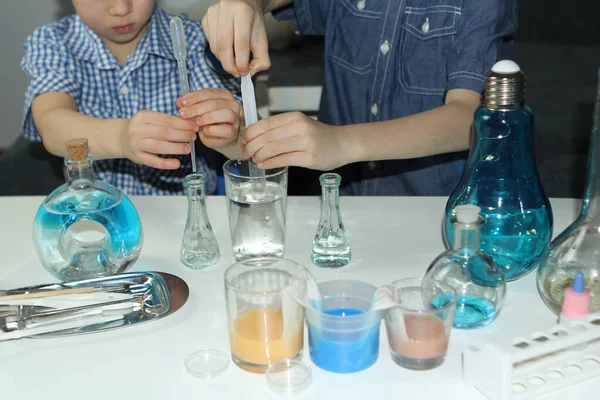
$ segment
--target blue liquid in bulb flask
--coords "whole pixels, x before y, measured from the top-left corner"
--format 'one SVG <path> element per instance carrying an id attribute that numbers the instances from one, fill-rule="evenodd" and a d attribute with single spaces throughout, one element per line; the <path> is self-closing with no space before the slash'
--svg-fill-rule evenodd
<path id="1" fill-rule="evenodd" d="M 138 213 L 129 198 L 121 194 L 113 195 L 109 191 L 95 190 L 82 192 L 68 191 L 62 193 L 51 202 L 42 204 L 39 209 L 35 219 L 34 238 L 38 244 L 40 256 L 45 258 L 45 263 L 50 269 L 52 274 L 62 280 L 84 279 L 123 272 L 137 257 L 142 242 L 142 229 Z M 69 234 L 67 230 L 75 223 L 83 220 L 96 221 L 106 229 L 106 243 L 97 250 L 77 252 L 70 254 L 65 243 Z M 102 186 L 102 182 L 95 183 Z"/>
<path id="2" fill-rule="evenodd" d="M 456 308 L 453 321 L 453 326 L 462 329 L 469 329 L 480 328 L 488 325 L 496 319 L 497 310 L 493 302 L 482 297 L 476 296 L 458 296 L 456 303 Z M 452 300 L 452 296 L 438 296 L 432 303 L 432 308 L 444 308 Z"/>
<path id="3" fill-rule="evenodd" d="M 474 134 L 469 158 L 465 172 L 458 186 L 449 198 L 446 206 L 445 231 L 445 238 L 448 248 L 454 236 L 451 220 L 455 217 L 453 210 L 459 204 L 474 204 L 481 207 L 481 214 L 485 221 L 481 234 L 480 248 L 484 252 L 492 256 L 504 273 L 507 281 L 519 279 L 535 269 L 552 235 L 553 217 L 549 200 L 542 187 L 536 168 L 533 147 L 533 112 L 527 107 L 513 111 L 491 111 L 482 106 L 476 110 L 474 120 Z"/>

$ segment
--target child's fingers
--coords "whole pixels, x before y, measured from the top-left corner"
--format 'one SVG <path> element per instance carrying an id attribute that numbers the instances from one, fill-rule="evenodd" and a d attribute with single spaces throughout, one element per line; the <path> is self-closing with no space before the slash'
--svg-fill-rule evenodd
<path id="1" fill-rule="evenodd" d="M 213 111 L 222 110 L 226 109 L 234 111 L 237 116 L 241 107 L 234 99 L 227 100 L 223 99 L 214 99 L 200 102 L 180 110 L 179 114 L 181 118 L 194 118 Z M 239 119 L 239 115 L 237 118 Z"/>
<path id="2" fill-rule="evenodd" d="M 226 71 L 236 76 L 240 76 L 237 70 L 234 55 L 234 20 L 232 15 L 223 13 L 219 13 L 218 24 L 217 24 L 215 37 L 217 42 L 216 47 L 216 57 L 220 60 L 223 67 Z"/>
<path id="3" fill-rule="evenodd" d="M 243 138 L 245 142 L 249 142 L 268 131 L 287 125 L 303 117 L 303 114 L 296 112 L 289 112 L 287 113 L 279 114 L 260 120 L 246 129 L 243 134 Z"/>
<path id="4" fill-rule="evenodd" d="M 141 133 L 142 139 L 152 139 L 165 142 L 171 142 L 184 143 L 194 141 L 196 137 L 196 132 L 191 130 L 181 130 L 169 128 L 163 126 L 155 125 L 145 125 Z"/>
<path id="5" fill-rule="evenodd" d="M 218 149 L 230 143 L 230 141 L 225 139 L 219 138 L 209 137 L 202 134 L 200 134 L 200 138 L 203 144 L 207 147 L 215 149 Z"/>
<path id="6" fill-rule="evenodd" d="M 302 167 L 306 168 L 310 168 L 313 166 L 309 163 L 310 158 L 306 152 L 301 151 L 297 152 L 292 152 L 286 153 L 264 160 L 263 162 L 257 163 L 258 168 L 264 170 L 289 166 Z"/>
<path id="7" fill-rule="evenodd" d="M 211 125 L 203 127 L 201 131 L 201 135 L 208 137 L 215 138 L 229 139 L 230 140 L 237 137 L 237 131 L 232 125 L 228 124 L 217 124 L 215 125 Z"/>
<path id="8" fill-rule="evenodd" d="M 253 19 L 251 16 L 244 14 L 239 14 L 234 17 L 234 40 L 235 58 L 236 68 L 239 74 L 243 76 L 248 74 L 249 70 L 250 52 L 250 46 L 252 23 Z"/>
<path id="9" fill-rule="evenodd" d="M 144 164 L 151 167 L 158 169 L 170 170 L 179 168 L 180 164 L 179 160 L 175 159 L 162 158 L 150 153 L 142 153 L 140 156 L 140 161 Z"/>
<path id="10" fill-rule="evenodd" d="M 178 99 L 183 107 L 179 107 L 181 108 L 188 107 L 195 104 L 206 101 L 210 100 L 214 100 L 221 99 L 226 100 L 235 101 L 231 92 L 225 89 L 215 88 L 206 88 L 204 89 L 197 90 L 185 95 Z"/>
<path id="11" fill-rule="evenodd" d="M 145 121 L 147 125 L 154 125 L 186 131 L 185 130 L 198 132 L 198 127 L 194 121 L 188 120 L 183 119 L 178 117 L 167 114 L 161 113 L 155 113 L 153 112 L 149 118 Z"/>
<path id="12" fill-rule="evenodd" d="M 268 41 L 265 27 L 263 25 L 261 29 L 254 27 L 251 43 L 251 47 L 253 58 L 250 64 L 250 72 L 254 75 L 259 72 L 264 70 L 268 70 L 271 66 L 268 50 Z"/>
<path id="13" fill-rule="evenodd" d="M 256 151 L 252 157 L 252 160 L 257 163 L 263 162 L 268 159 L 287 153 L 306 151 L 308 147 L 306 141 L 299 137 L 294 137 L 286 140 L 280 140 L 268 142 L 268 143 Z"/>
<path id="14" fill-rule="evenodd" d="M 200 126 L 212 125 L 217 124 L 229 124 L 237 126 L 239 119 L 239 115 L 231 109 L 222 109 L 214 111 L 205 113 L 195 119 L 196 123 Z"/>
<path id="15" fill-rule="evenodd" d="M 166 129 L 161 136 L 155 139 L 169 142 L 184 143 L 191 142 L 195 141 L 197 133 L 193 131 L 184 131 L 173 129 Z"/>
<path id="16" fill-rule="evenodd" d="M 186 143 L 176 143 L 151 139 L 148 138 L 141 141 L 139 148 L 139 150 L 147 153 L 158 154 L 184 155 L 191 153 L 191 148 L 190 144 Z"/>
<path id="17" fill-rule="evenodd" d="M 255 153 L 264 147 L 269 143 L 273 142 L 290 140 L 294 137 L 299 135 L 289 126 L 286 125 L 264 132 L 250 141 L 246 143 L 243 152 L 243 157 L 247 158 L 254 157 Z"/>

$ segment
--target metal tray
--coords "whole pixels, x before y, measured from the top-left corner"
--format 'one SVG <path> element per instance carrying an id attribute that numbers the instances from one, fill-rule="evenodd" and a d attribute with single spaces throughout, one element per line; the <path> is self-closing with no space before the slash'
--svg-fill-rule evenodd
<path id="1" fill-rule="evenodd" d="M 106 289 L 113 288 L 115 292 L 130 293 L 144 296 L 145 301 L 142 308 L 124 315 L 123 319 L 116 321 L 88 325 L 81 327 L 35 335 L 28 337 L 39 339 L 93 333 L 127 327 L 163 318 L 173 313 L 183 306 L 189 297 L 189 287 L 182 279 L 174 275 L 162 272 L 145 271 L 127 273 L 92 279 L 54 284 L 40 285 L 5 291 L 0 291 L 0 294 L 13 294 L 36 291 L 70 288 L 93 287 Z"/>

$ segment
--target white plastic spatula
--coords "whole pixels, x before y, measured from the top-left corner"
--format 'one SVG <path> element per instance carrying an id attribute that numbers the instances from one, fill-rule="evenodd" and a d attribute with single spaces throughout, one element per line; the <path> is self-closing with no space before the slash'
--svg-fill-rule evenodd
<path id="1" fill-rule="evenodd" d="M 283 290 L 297 302 L 307 308 L 322 312 L 322 296 L 319 290 L 318 285 L 314 277 L 304 265 L 298 265 L 297 269 L 293 277 L 292 283 Z"/>
<path id="2" fill-rule="evenodd" d="M 248 75 L 241 77 L 241 88 L 245 122 L 246 128 L 250 126 L 258 121 L 255 93 L 250 73 Z M 249 160 L 249 174 L 251 178 L 251 184 L 253 196 L 256 199 L 261 199 L 264 197 L 266 185 L 265 172 L 257 167 L 255 163 Z"/>

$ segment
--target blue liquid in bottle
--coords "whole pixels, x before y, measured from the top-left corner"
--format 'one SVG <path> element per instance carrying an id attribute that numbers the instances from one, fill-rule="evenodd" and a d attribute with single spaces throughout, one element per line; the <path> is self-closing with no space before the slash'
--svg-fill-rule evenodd
<path id="1" fill-rule="evenodd" d="M 541 184 L 535 162 L 533 143 L 533 112 L 524 105 L 523 96 L 524 78 L 515 63 L 516 72 L 499 73 L 492 70 L 487 80 L 485 104 L 476 110 L 474 117 L 474 129 L 472 145 L 466 169 L 461 180 L 447 202 L 445 214 L 445 240 L 448 247 L 454 236 L 451 220 L 455 217 L 453 210 L 457 205 L 472 204 L 480 206 L 485 222 L 481 234 L 481 250 L 492 256 L 503 271 L 507 281 L 513 281 L 524 276 L 536 268 L 544 251 L 550 242 L 553 222 L 551 206 Z M 493 99 L 488 93 L 496 93 Z"/>
<path id="2" fill-rule="evenodd" d="M 142 240 L 142 227 L 140 218 L 133 204 L 127 196 L 109 184 L 95 180 L 90 156 L 83 160 L 64 159 L 68 169 L 68 182 L 58 188 L 48 196 L 40 206 L 34 220 L 34 242 L 41 262 L 48 271 L 59 280 L 66 281 L 95 278 L 123 272 L 136 261 L 141 250 Z"/>
<path id="3" fill-rule="evenodd" d="M 453 247 L 439 255 L 432 263 L 428 269 L 425 279 L 431 279 L 441 281 L 450 286 L 458 296 L 453 321 L 453 327 L 461 329 L 474 329 L 488 325 L 496 319 L 503 306 L 506 292 L 506 285 L 504 273 L 491 256 L 480 250 L 481 232 L 485 226 L 480 207 L 471 205 L 459 205 L 454 210 L 456 216 L 452 221 L 454 237 Z M 432 298 L 432 307 L 437 308 L 443 308 L 453 300 L 453 296 L 439 295 Z"/>
<path id="4" fill-rule="evenodd" d="M 471 329 L 480 328 L 488 325 L 496 319 L 497 311 L 494 303 L 488 299 L 478 296 L 458 296 L 456 304 L 456 308 L 453 321 L 453 326 L 460 329 Z M 451 299 L 440 296 L 432 302 L 432 307 L 437 308 L 443 308 Z"/>

